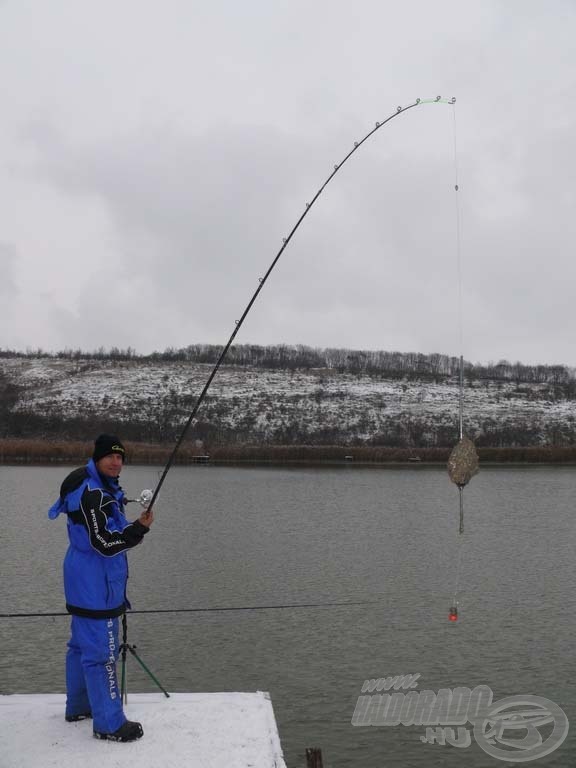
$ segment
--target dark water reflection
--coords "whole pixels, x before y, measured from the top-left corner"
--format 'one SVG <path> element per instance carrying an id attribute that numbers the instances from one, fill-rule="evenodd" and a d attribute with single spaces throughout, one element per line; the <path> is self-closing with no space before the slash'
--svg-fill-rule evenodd
<path id="1" fill-rule="evenodd" d="M 490 685 L 496 698 L 530 693 L 554 700 L 575 721 L 576 695 L 572 681 L 576 594 L 574 505 L 576 472 L 574 468 L 484 469 L 465 491 L 466 514 L 459 621 L 455 626 L 446 621 L 456 574 L 458 511 L 457 493 L 444 472 L 434 469 L 248 469 L 196 467 L 173 469 L 160 500 L 154 531 L 131 556 L 130 595 L 135 609 L 243 606 L 371 600 L 374 604 L 308 609 L 139 615 L 130 617 L 131 640 L 163 684 L 171 691 L 269 690 L 289 768 L 303 765 L 306 746 L 321 746 L 327 768 L 350 766 L 414 768 L 504 765 L 482 752 L 475 742 L 466 750 L 421 744 L 422 727 L 353 727 L 350 722 L 364 679 L 420 672 L 420 690 Z M 2 467 L 1 471 L 2 570 L 1 612 L 61 611 L 61 563 L 65 548 L 64 519 L 49 523 L 45 514 L 67 469 Z M 68 619 L 0 619 L 3 652 L 0 680 L 2 693 L 63 691 L 63 659 Z M 126 467 L 123 484 L 133 495 L 158 481 L 156 468 Z M 573 734 L 559 750 L 534 762 L 539 766 L 572 766 L 576 761 Z M 152 691 L 154 686 L 133 660 L 129 669 L 131 690 Z"/>

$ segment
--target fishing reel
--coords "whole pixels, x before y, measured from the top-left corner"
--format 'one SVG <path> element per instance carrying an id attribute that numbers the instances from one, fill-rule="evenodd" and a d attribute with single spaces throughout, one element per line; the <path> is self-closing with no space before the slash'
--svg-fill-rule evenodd
<path id="1" fill-rule="evenodd" d="M 144 509 L 147 509 L 154 495 L 152 490 L 148 489 L 143 489 L 141 493 L 137 500 Z"/>
<path id="2" fill-rule="evenodd" d="M 153 497 L 153 491 L 149 489 L 143 489 L 138 497 L 133 499 L 127 499 L 126 502 L 136 502 L 140 504 L 144 509 L 148 508 Z"/>

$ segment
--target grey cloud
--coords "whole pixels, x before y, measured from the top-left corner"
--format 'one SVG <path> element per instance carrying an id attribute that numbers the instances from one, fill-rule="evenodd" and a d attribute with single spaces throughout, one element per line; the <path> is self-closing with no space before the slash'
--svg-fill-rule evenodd
<path id="1" fill-rule="evenodd" d="M 154 313 L 166 312 L 181 329 L 180 343 L 223 340 L 293 224 L 331 168 L 323 141 L 297 138 L 266 127 L 227 127 L 200 136 L 154 134 L 134 142 L 85 147 L 71 146 L 44 133 L 39 171 L 61 190 L 101 198 L 110 212 L 123 243 L 117 274 L 125 281 L 146 278 Z M 270 322 L 268 330 L 294 343 L 329 337 L 311 326 L 332 311 L 357 332 L 349 341 L 357 346 L 387 347 L 406 332 L 430 351 L 454 343 L 454 317 L 437 307 L 456 303 L 455 206 L 451 158 L 410 155 L 391 138 L 376 137 L 335 177 L 294 239 L 254 312 L 256 323 L 247 323 L 246 331 L 258 334 L 267 323 L 266 307 L 282 308 L 283 315 Z M 520 332 L 537 334 L 546 314 L 556 310 L 559 296 L 568 313 L 566 276 L 574 273 L 565 242 L 575 225 L 568 217 L 571 201 L 550 193 L 551 171 L 569 147 L 569 130 L 557 131 L 554 145 L 540 149 L 538 162 L 529 162 L 534 148 L 503 140 L 492 148 L 494 169 L 512 150 L 518 153 L 517 161 L 502 166 L 511 179 L 495 217 L 485 216 L 487 188 L 480 167 L 467 157 L 466 181 L 462 191 L 464 231 L 462 253 L 466 292 L 477 296 L 494 321 L 489 330 L 496 352 L 517 345 Z M 489 341 L 470 316 L 471 347 L 479 358 L 486 357 Z M 541 294 L 551 289 L 550 272 L 542 267 L 553 260 L 557 274 L 556 296 Z M 555 213 L 565 219 L 563 227 L 549 231 Z M 564 172 L 573 175 L 573 160 L 564 163 Z"/>
<path id="2" fill-rule="evenodd" d="M 467 3 L 363 3 L 353 19 L 344 5 L 320 2 L 308 8 L 304 25 L 298 1 L 273 14 L 264 3 L 211 8 L 179 3 L 176 15 L 162 15 L 162 24 L 148 8 L 126 69 L 123 31 L 129 27 L 127 6 L 120 7 L 114 32 L 108 39 L 105 22 L 112 4 L 97 7 L 88 26 L 82 14 L 60 3 L 35 59 L 25 57 L 17 116 L 45 114 L 22 137 L 28 172 L 59 197 L 92 202 L 107 213 L 101 241 L 84 256 L 98 265 L 100 247 L 110 250 L 100 272 L 72 287 L 79 302 L 75 327 L 65 337 L 95 339 L 93 293 L 98 287 L 103 318 L 98 332 L 140 348 L 225 339 L 286 235 L 330 169 L 375 120 L 382 120 L 394 107 L 397 93 L 405 99 L 437 93 L 456 97 L 462 214 L 465 340 L 468 355 L 477 361 L 511 356 L 539 362 L 571 362 L 570 287 L 576 275 L 569 247 L 574 238 L 574 110 L 571 97 L 576 80 L 573 38 L 576 8 L 560 1 L 553 12 L 537 1 Z M 455 352 L 457 301 L 451 107 L 426 106 L 394 121 L 359 152 L 327 189 L 291 243 L 248 320 L 240 340 Z M 94 45 L 80 39 L 60 40 L 54 18 L 69 18 Z M 65 64 L 74 52 L 81 53 L 82 79 Z M 45 95 L 40 62 L 56 83 Z M 55 106 L 54 92 L 64 99 L 62 111 Z M 112 321 L 121 313 L 121 328 Z"/>
<path id="3" fill-rule="evenodd" d="M 218 314 L 238 313 L 298 217 L 331 170 L 322 142 L 293 139 L 272 129 L 252 129 L 216 132 L 207 136 L 80 150 L 57 144 L 43 148 L 42 174 L 72 194 L 96 195 L 106 202 L 124 242 L 123 269 L 136 277 L 143 271 L 153 280 L 165 301 L 198 318 L 210 313 L 211 323 L 219 326 Z M 451 215 L 451 187 L 444 171 L 445 195 L 432 197 L 439 164 L 416 165 L 407 157 L 382 156 L 367 148 L 336 177 L 312 210 L 278 267 L 276 295 L 288 311 L 298 312 L 319 302 L 354 308 L 372 299 L 377 302 L 391 290 L 399 262 L 409 259 L 418 264 L 422 280 L 431 280 L 438 271 L 438 264 L 428 254 L 445 238 L 441 221 L 447 205 Z M 403 277 L 405 287 L 412 273 L 408 270 Z M 349 150 L 350 139 L 337 159 Z"/>
<path id="4" fill-rule="evenodd" d="M 8 243 L 0 242 L 0 296 L 5 300 L 14 300 L 19 292 L 14 277 L 14 267 L 17 257 L 17 251 L 15 247 Z"/>

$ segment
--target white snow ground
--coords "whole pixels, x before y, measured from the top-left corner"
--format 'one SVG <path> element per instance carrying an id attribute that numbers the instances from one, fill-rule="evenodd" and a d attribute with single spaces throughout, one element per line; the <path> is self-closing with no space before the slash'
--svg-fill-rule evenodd
<path id="1" fill-rule="evenodd" d="M 92 720 L 68 724 L 64 719 L 65 694 L 21 694 L 0 696 L 0 768 L 125 768 L 131 764 L 142 768 L 286 768 L 270 699 L 266 692 L 245 693 L 173 693 L 168 700 L 163 694 L 130 694 L 125 712 L 129 719 L 141 721 L 145 734 L 139 741 L 125 744 L 100 741 L 92 738 Z"/>
<path id="2" fill-rule="evenodd" d="M 394 425 L 416 421 L 429 441 L 442 428 L 445 438 L 457 436 L 459 399 L 458 376 L 434 382 L 408 378 L 401 379 L 345 373 L 324 369 L 288 371 L 246 367 L 222 366 L 200 411 L 200 420 L 241 434 L 246 442 L 282 442 L 282 431 L 290 427 L 305 442 L 319 432 L 336 429 L 341 440 L 370 440 L 376 437 L 388 438 Z M 0 372 L 22 389 L 13 410 L 65 419 L 75 414 L 106 414 L 107 418 L 181 428 L 213 367 L 207 364 L 176 362 L 53 359 L 49 358 L 1 358 Z M 576 400 L 567 398 L 550 383 L 520 383 L 510 380 L 475 379 L 467 383 L 464 394 L 465 431 L 474 439 L 507 428 L 527 428 L 531 433 L 530 444 L 570 444 L 576 431 Z"/>

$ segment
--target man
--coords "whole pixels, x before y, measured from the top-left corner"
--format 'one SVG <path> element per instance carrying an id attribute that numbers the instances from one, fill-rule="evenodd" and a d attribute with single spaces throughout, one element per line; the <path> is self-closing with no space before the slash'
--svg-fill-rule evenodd
<path id="1" fill-rule="evenodd" d="M 92 458 L 85 466 L 70 473 L 62 484 L 59 498 L 48 512 L 49 518 L 54 519 L 62 512 L 66 513 L 69 545 L 64 561 L 64 585 L 67 611 L 72 614 L 71 633 L 66 659 L 66 678 L 67 696 L 65 718 L 69 723 L 93 717 L 93 733 L 96 738 L 125 742 L 140 738 L 144 734 L 140 723 L 128 721 L 124 714 L 116 674 L 116 663 L 119 647 L 118 618 L 130 606 L 126 596 L 128 572 L 126 551 L 140 543 L 153 522 L 153 510 L 145 510 L 136 521 L 129 523 L 124 514 L 125 495 L 118 483 L 126 450 L 117 436 L 102 434 L 96 440 Z"/>

